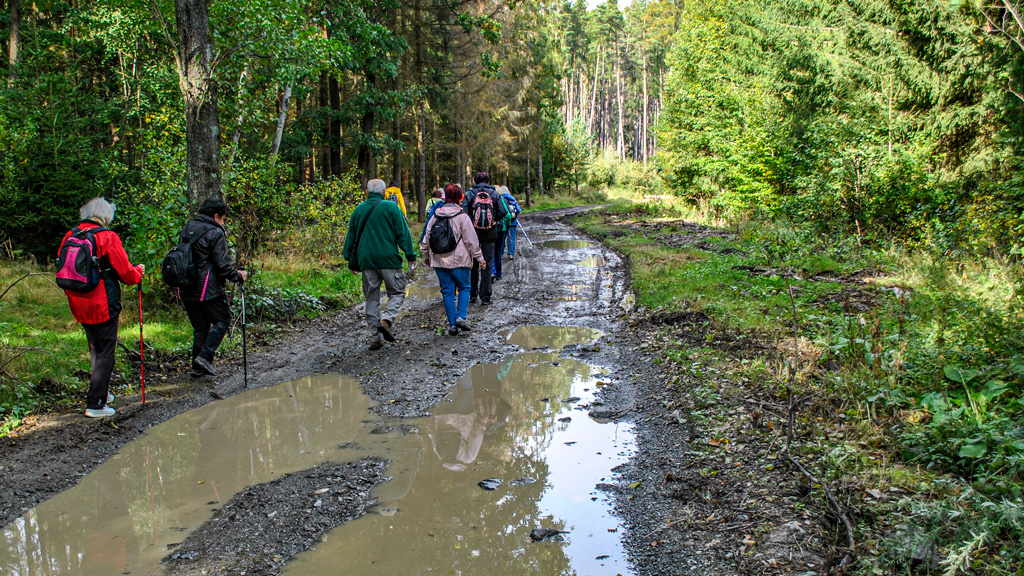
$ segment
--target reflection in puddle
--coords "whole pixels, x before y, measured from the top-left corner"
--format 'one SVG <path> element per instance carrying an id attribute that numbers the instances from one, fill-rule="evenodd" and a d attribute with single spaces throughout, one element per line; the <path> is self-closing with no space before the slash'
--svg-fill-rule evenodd
<path id="1" fill-rule="evenodd" d="M 415 283 L 409 284 L 406 289 L 406 296 L 417 298 L 423 300 L 427 300 L 441 297 L 439 285 L 422 285 L 418 282 Z"/>
<path id="2" fill-rule="evenodd" d="M 289 562 L 283 575 L 332 574 L 343 564 L 347 573 L 364 575 L 427 574 L 472 574 L 521 575 L 528 572 L 548 575 L 631 574 L 619 539 L 620 527 L 595 485 L 610 480 L 611 469 L 627 460 L 634 441 L 629 425 L 600 424 L 589 418 L 585 410 L 598 386 L 591 366 L 573 359 L 560 359 L 555 351 L 512 356 L 497 364 L 478 364 L 457 382 L 455 393 L 438 406 L 433 416 L 416 421 L 423 434 L 416 445 L 400 451 L 418 451 L 418 458 L 392 453 L 394 480 L 378 487 L 379 512 L 337 527 L 314 549 Z M 539 527 L 567 531 L 564 542 L 531 543 L 529 532 Z M 488 479 L 501 480 L 492 491 L 477 484 Z M 577 403 L 562 402 L 572 396 L 581 398 Z"/>
<path id="3" fill-rule="evenodd" d="M 599 267 L 608 265 L 607 259 L 600 255 L 593 255 L 588 257 L 577 263 L 578 266 L 587 267 Z"/>
<path id="4" fill-rule="evenodd" d="M 548 240 L 541 243 L 543 247 L 557 249 L 581 249 L 591 247 L 595 243 L 581 240 Z"/>
<path id="5" fill-rule="evenodd" d="M 286 574 L 337 574 L 340 565 L 353 574 L 459 573 L 464 574 L 631 574 L 619 538 L 621 530 L 597 484 L 611 481 L 611 469 L 627 460 L 634 444 L 630 425 L 601 424 L 586 416 L 601 371 L 585 363 L 550 352 L 532 352 L 473 367 L 429 417 L 405 421 L 420 434 L 374 433 L 382 428 L 369 412 L 370 402 L 354 380 L 337 375 L 321 375 L 251 391 L 187 412 L 153 428 L 84 478 L 79 485 L 43 503 L 0 531 L 0 573 L 14 576 L 154 574 L 160 571 L 158 562 L 238 491 L 326 461 L 344 462 L 372 455 L 392 460 L 388 473 L 394 479 L 376 488 L 377 512 L 335 528 L 318 547 L 295 558 L 286 568 Z M 601 333 L 589 329 L 530 326 L 513 331 L 510 339 L 555 347 L 595 340 Z M 564 542 L 531 543 L 529 535 L 534 528 L 565 530 Z M 490 478 L 502 480 L 494 491 L 485 491 L 477 483 Z"/>
<path id="6" fill-rule="evenodd" d="M 558 298 L 559 300 L 568 301 L 575 301 L 586 300 L 589 294 L 594 293 L 594 287 L 586 284 L 574 284 L 563 286 L 567 293 L 566 295 Z"/>
<path id="7" fill-rule="evenodd" d="M 212 511 L 245 487 L 274 480 L 283 474 L 312 467 L 326 461 L 349 461 L 371 454 L 386 454 L 388 436 L 370 436 L 373 424 L 363 424 L 371 416 L 369 400 L 355 380 L 335 375 L 319 375 L 244 393 L 186 412 L 151 429 L 87 475 L 80 484 L 45 501 L 0 531 L 0 573 L 13 576 L 70 575 L 153 574 L 161 558 L 212 515 Z"/>
<path id="8" fill-rule="evenodd" d="M 560 349 L 570 344 L 591 344 L 603 335 L 599 330 L 573 326 L 551 326 L 531 325 L 518 327 L 510 331 L 504 331 L 500 335 L 504 337 L 506 343 L 514 345 L 527 350 L 546 347 L 554 349 Z"/>

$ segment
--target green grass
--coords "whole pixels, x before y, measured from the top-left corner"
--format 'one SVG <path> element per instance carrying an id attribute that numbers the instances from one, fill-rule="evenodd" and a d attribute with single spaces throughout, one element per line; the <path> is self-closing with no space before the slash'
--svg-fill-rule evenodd
<path id="1" fill-rule="evenodd" d="M 845 499 L 861 503 L 858 539 L 864 543 L 858 573 L 889 573 L 913 551 L 899 531 L 916 531 L 935 542 L 939 556 L 951 561 L 968 554 L 976 568 L 992 574 L 1020 574 L 1024 553 L 1014 544 L 1024 540 L 1024 317 L 1024 274 L 1019 263 L 979 259 L 961 261 L 898 247 L 864 247 L 851 238 L 821 236 L 785 222 L 727 223 L 667 199 L 633 198 L 611 192 L 612 205 L 574 218 L 575 224 L 627 257 L 638 303 L 653 312 L 702 311 L 712 318 L 715 329 L 760 343 L 761 347 L 738 353 L 744 358 L 678 341 L 674 327 L 661 329 L 664 359 L 680 371 L 665 384 L 696 380 L 696 386 L 678 393 L 696 401 L 691 416 L 707 429 L 732 428 L 726 411 L 736 397 L 755 397 L 783 404 L 786 383 L 805 399 L 796 422 L 811 429 L 799 450 Z M 678 241 L 687 232 L 678 220 L 702 223 L 734 235 L 703 237 L 699 243 Z M 837 278 L 866 269 L 881 271 L 870 282 L 810 280 L 816 274 Z M 801 363 L 795 377 L 787 370 L 796 336 Z M 892 489 L 902 496 L 864 500 L 864 491 Z"/>

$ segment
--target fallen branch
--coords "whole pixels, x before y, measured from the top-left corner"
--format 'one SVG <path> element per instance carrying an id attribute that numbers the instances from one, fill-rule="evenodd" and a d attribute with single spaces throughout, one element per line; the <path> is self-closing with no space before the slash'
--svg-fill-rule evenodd
<path id="1" fill-rule="evenodd" d="M 0 293 L 0 299 L 2 299 L 12 288 L 23 280 L 31 276 L 39 276 L 50 275 L 50 273 L 27 273 L 21 277 L 13 283 L 6 288 L 3 293 Z"/>

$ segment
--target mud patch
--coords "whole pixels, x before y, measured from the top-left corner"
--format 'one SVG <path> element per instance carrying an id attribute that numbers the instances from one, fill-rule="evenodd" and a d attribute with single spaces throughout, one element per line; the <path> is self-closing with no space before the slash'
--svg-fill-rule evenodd
<path id="1" fill-rule="evenodd" d="M 179 545 L 172 545 L 176 551 L 163 560 L 170 573 L 182 576 L 233 573 L 269 574 L 279 569 L 298 552 L 308 549 L 320 540 L 327 531 L 342 523 L 363 515 L 369 501 L 366 497 L 371 488 L 382 481 L 386 463 L 380 459 L 370 458 L 342 465 L 330 463 L 320 465 L 312 469 L 288 475 L 278 480 L 248 488 L 237 494 L 206 523 Z"/>

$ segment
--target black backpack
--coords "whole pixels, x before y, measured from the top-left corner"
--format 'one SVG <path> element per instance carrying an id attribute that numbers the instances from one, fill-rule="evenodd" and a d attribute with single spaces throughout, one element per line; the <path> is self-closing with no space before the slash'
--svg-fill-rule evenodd
<path id="1" fill-rule="evenodd" d="M 187 241 L 183 230 L 179 237 L 179 243 L 165 257 L 162 262 L 161 269 L 162 277 L 165 283 L 172 287 L 183 288 L 191 285 L 198 280 L 198 271 L 195 265 L 192 250 L 193 245 L 206 235 L 210 228 L 200 233 L 196 233 L 194 238 Z"/>
<path id="2" fill-rule="evenodd" d="M 482 190 L 476 194 L 475 200 L 472 206 L 472 218 L 474 227 L 483 230 L 491 229 L 495 225 L 494 216 L 494 208 L 493 201 L 488 193 Z"/>
<path id="3" fill-rule="evenodd" d="M 97 246 L 94 235 L 98 232 L 108 230 L 102 227 L 98 227 L 85 230 L 75 227 L 60 249 L 57 262 L 56 279 L 57 286 L 65 290 L 84 293 L 95 289 L 99 283 L 102 270 L 100 259 L 97 254 Z"/>
<path id="4" fill-rule="evenodd" d="M 429 239 L 429 244 L 431 252 L 435 254 L 444 254 L 449 253 L 455 250 L 458 244 L 458 239 L 451 224 L 451 217 L 446 216 L 434 215 L 435 220 L 430 232 Z"/>

